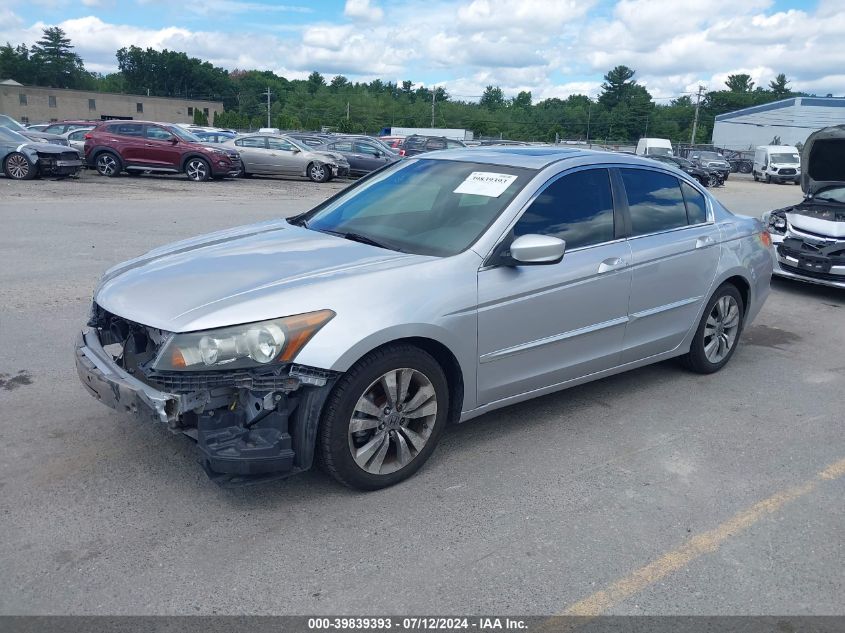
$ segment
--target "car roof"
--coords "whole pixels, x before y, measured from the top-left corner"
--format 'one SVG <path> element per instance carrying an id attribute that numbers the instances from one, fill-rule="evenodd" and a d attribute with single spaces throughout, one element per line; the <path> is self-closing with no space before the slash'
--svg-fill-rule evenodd
<path id="1" fill-rule="evenodd" d="M 654 161 L 620 153 L 567 147 L 548 147 L 482 146 L 463 149 L 443 150 L 422 155 L 421 158 L 436 160 L 453 160 L 529 168 L 538 170 L 561 161 L 575 159 L 585 159 L 581 162 L 607 163 L 611 162 L 656 167 Z"/>

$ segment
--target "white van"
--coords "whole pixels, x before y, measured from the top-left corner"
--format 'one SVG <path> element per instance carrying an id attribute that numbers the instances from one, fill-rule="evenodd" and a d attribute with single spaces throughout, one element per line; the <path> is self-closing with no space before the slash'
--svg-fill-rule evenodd
<path id="1" fill-rule="evenodd" d="M 636 148 L 636 154 L 645 156 L 652 155 L 672 156 L 673 152 L 671 143 L 669 139 L 657 138 L 640 138 Z"/>
<path id="2" fill-rule="evenodd" d="M 798 185 L 800 181 L 800 152 L 796 147 L 783 145 L 769 145 L 756 147 L 752 171 L 754 181 L 763 180 L 768 183 L 773 182 L 791 182 Z"/>

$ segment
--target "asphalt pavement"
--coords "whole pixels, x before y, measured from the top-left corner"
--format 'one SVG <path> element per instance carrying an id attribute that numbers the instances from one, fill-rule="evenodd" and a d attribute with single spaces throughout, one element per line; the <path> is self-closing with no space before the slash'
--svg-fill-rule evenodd
<path id="1" fill-rule="evenodd" d="M 209 481 L 198 465 L 191 440 L 118 414 L 95 402 L 78 383 L 73 364 L 72 341 L 84 323 L 97 277 L 109 266 L 158 245 L 202 232 L 302 211 L 344 185 L 271 180 L 194 184 L 167 178 L 99 183 L 88 173 L 79 182 L 0 183 L 0 535 L 0 614 L 555 614 L 844 614 L 845 475 L 842 394 L 845 389 L 845 291 L 775 280 L 771 296 L 726 369 L 709 377 L 690 374 L 673 362 L 662 363 L 494 412 L 449 430 L 427 465 L 413 478 L 393 488 L 366 494 L 341 488 L 319 471 L 259 487 L 225 491 Z M 758 184 L 736 175 L 715 192 L 734 212 L 755 215 L 800 199 L 799 187 Z M 122 195 L 119 183 L 129 183 L 133 193 Z"/>

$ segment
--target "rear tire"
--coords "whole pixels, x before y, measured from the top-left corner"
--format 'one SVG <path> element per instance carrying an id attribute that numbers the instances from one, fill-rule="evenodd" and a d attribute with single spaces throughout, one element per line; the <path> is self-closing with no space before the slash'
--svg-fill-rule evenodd
<path id="1" fill-rule="evenodd" d="M 374 490 L 393 485 L 413 475 L 431 455 L 446 425 L 449 411 L 449 391 L 445 375 L 439 363 L 425 351 L 407 344 L 397 344 L 374 351 L 357 362 L 335 385 L 323 410 L 317 441 L 321 465 L 337 481 L 347 486 L 363 490 Z"/>
<path id="2" fill-rule="evenodd" d="M 122 170 L 121 162 L 119 157 L 110 151 L 105 151 L 97 155 L 95 159 L 95 167 L 99 175 L 109 177 L 115 177 L 119 176 Z"/>
<path id="3" fill-rule="evenodd" d="M 704 374 L 714 373 L 726 365 L 736 350 L 744 320 L 745 308 L 741 294 L 733 284 L 725 283 L 714 292 L 707 304 L 691 344 L 689 352 L 681 358 L 681 362 L 691 371 Z"/>
<path id="4" fill-rule="evenodd" d="M 18 180 L 30 180 L 36 177 L 38 170 L 37 166 L 24 154 L 20 152 L 12 152 L 5 158 L 3 170 L 8 178 Z"/>

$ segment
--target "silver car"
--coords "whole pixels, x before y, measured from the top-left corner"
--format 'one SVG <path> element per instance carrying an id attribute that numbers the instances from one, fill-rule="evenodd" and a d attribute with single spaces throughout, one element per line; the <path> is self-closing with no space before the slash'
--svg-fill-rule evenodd
<path id="1" fill-rule="evenodd" d="M 84 147 L 86 136 L 95 126 L 91 125 L 92 126 L 81 127 L 77 127 L 60 135 L 68 142 L 68 144 L 79 152 L 80 156 L 84 157 Z"/>
<path id="2" fill-rule="evenodd" d="M 273 175 L 306 176 L 315 182 L 326 182 L 335 177 L 342 177 L 349 174 L 349 163 L 341 154 L 324 151 L 318 151 L 292 138 L 283 135 L 269 134 L 247 134 L 219 144 L 236 150 L 240 154 L 243 165 L 242 177 L 249 177 L 256 175 Z"/>
<path id="3" fill-rule="evenodd" d="M 155 420 L 195 439 L 206 471 L 221 485 L 282 477 L 310 468 L 316 456 L 338 481 L 363 490 L 392 485 L 414 473 L 430 456 L 447 424 L 466 420 L 538 396 L 673 357 L 681 357 L 691 370 L 707 374 L 721 369 L 735 352 L 740 334 L 759 311 L 768 294 L 772 268 L 768 234 L 759 220 L 734 216 L 684 173 L 638 157 L 576 149 L 491 147 L 438 152 L 401 161 L 365 177 L 304 215 L 222 231 L 163 247 L 108 270 L 97 287 L 88 326 L 76 345 L 76 364 L 83 385 L 106 406 Z"/>

